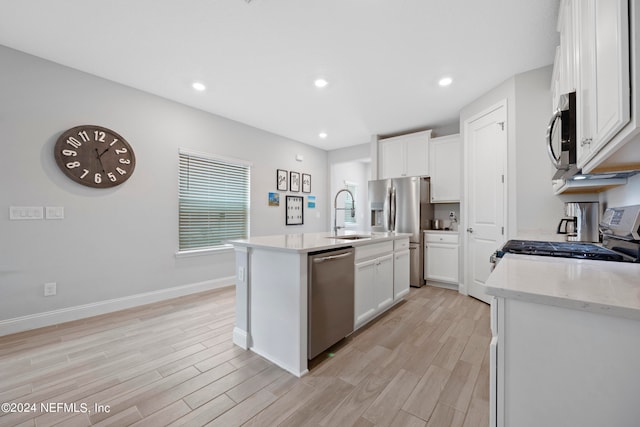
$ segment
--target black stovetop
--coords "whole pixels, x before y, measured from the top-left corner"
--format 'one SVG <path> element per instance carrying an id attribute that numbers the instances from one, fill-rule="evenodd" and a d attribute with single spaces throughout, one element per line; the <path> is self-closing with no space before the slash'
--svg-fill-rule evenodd
<path id="1" fill-rule="evenodd" d="M 496 253 L 497 257 L 501 257 L 506 253 L 547 256 L 569 258 L 611 261 L 625 261 L 623 256 L 613 251 L 591 243 L 567 242 L 555 242 L 522 240 L 510 240 Z"/>

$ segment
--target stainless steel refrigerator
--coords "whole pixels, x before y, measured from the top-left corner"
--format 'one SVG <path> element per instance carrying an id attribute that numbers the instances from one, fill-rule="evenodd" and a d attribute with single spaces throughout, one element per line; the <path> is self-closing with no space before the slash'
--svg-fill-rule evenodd
<path id="1" fill-rule="evenodd" d="M 410 233 L 410 285 L 414 287 L 424 286 L 424 257 L 423 230 L 430 228 L 429 224 L 433 218 L 433 206 L 429 201 L 429 179 L 418 177 L 401 178 L 370 181 L 368 186 L 371 217 L 371 230 L 375 232 L 387 232 L 392 231 L 402 233 Z"/>

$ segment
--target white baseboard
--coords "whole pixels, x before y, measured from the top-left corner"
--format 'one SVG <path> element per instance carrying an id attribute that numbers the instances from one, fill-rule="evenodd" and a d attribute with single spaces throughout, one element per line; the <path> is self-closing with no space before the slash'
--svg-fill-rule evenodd
<path id="1" fill-rule="evenodd" d="M 190 284 L 156 291 L 139 294 L 72 307 L 24 316 L 0 321 L 0 336 L 8 335 L 15 333 L 95 316 L 156 302 L 233 285 L 235 284 L 235 276 L 223 278 Z"/>

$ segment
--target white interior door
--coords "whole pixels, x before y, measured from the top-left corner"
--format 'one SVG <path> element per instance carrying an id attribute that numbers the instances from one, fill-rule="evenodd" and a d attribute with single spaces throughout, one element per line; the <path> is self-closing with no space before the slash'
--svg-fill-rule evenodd
<path id="1" fill-rule="evenodd" d="M 489 303 L 489 298 L 486 294 L 484 284 L 490 272 L 490 264 L 489 259 L 492 253 L 505 243 L 505 182 L 507 139 L 506 101 L 464 122 L 465 124 L 465 159 L 466 167 L 465 189 L 467 194 L 466 215 L 467 220 L 465 254 L 465 283 L 468 294 Z"/>

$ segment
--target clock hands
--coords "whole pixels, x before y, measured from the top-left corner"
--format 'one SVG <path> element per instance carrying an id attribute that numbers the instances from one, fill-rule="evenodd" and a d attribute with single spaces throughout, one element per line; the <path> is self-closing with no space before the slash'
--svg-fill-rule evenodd
<path id="1" fill-rule="evenodd" d="M 108 151 L 109 151 L 110 147 L 107 147 L 102 153 L 98 154 L 98 150 L 96 147 L 96 152 L 98 155 L 99 160 L 102 156 L 103 155 Z"/>
<path id="2" fill-rule="evenodd" d="M 102 170 L 103 174 L 107 172 L 105 170 L 101 158 L 102 154 L 104 154 L 108 149 L 108 148 L 101 154 L 100 155 L 97 148 L 95 148 L 96 155 L 101 168 L 102 168 Z"/>

